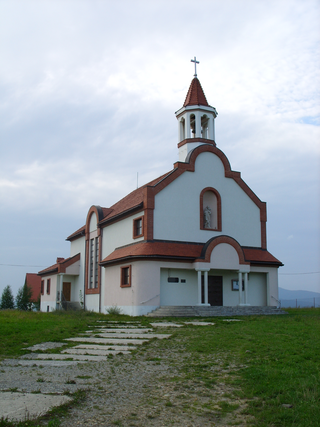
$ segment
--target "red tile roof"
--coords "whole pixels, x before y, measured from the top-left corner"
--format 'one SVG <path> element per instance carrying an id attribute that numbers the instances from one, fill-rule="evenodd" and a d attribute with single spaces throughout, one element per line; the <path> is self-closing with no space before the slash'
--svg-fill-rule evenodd
<path id="1" fill-rule="evenodd" d="M 189 106 L 192 105 L 198 105 L 209 106 L 206 99 L 204 92 L 201 86 L 200 82 L 196 76 L 192 81 L 187 94 L 183 107 Z"/>
<path id="2" fill-rule="evenodd" d="M 71 241 L 77 238 L 82 236 L 83 234 L 84 236 L 85 230 L 85 226 L 83 226 L 76 231 L 66 238 L 66 240 Z"/>
<path id="3" fill-rule="evenodd" d="M 80 260 L 80 253 L 66 259 L 62 258 L 57 258 L 57 263 L 45 269 L 38 272 L 39 277 L 40 276 L 44 276 L 50 274 L 56 274 L 61 272 L 61 273 L 65 272 L 66 267 L 67 267 Z"/>
<path id="4" fill-rule="evenodd" d="M 40 294 L 41 290 L 41 277 L 36 274 L 37 273 L 27 273 L 26 276 L 25 282 L 30 289 L 31 287 L 32 295 L 31 300 L 32 302 L 36 302 Z"/>
<path id="5" fill-rule="evenodd" d="M 101 261 L 101 264 L 107 264 L 112 262 L 129 258 L 171 258 L 192 261 L 200 256 L 203 245 L 204 244 L 176 242 L 156 241 L 144 241 L 136 244 L 125 246 L 117 249 Z"/>
<path id="6" fill-rule="evenodd" d="M 112 253 L 102 260 L 100 264 L 104 265 L 129 259 L 133 260 L 139 258 L 167 258 L 192 262 L 201 257 L 202 248 L 206 244 L 198 243 L 172 242 L 168 241 L 144 241 L 135 244 L 129 245 L 115 249 Z M 258 248 L 243 248 L 246 261 L 255 264 L 282 265 L 282 263 L 274 257 L 266 250 Z"/>
<path id="7" fill-rule="evenodd" d="M 143 202 L 144 191 L 143 191 L 146 187 L 150 186 L 151 187 L 157 184 L 168 175 L 173 171 L 171 171 L 155 179 L 133 191 L 110 207 L 106 213 L 106 214 L 101 222 L 102 224 L 106 220 L 108 220 L 121 214 L 122 213 L 127 211 L 139 205 Z"/>
<path id="8" fill-rule="evenodd" d="M 100 223 L 106 222 L 118 216 L 127 211 L 139 206 L 143 201 L 144 189 L 149 186 L 154 186 L 163 180 L 167 176 L 173 171 L 169 171 L 171 172 L 166 173 L 133 191 L 117 202 L 109 208 L 101 208 L 103 213 L 103 218 Z M 66 240 L 71 241 L 76 239 L 84 235 L 86 226 L 84 225 L 76 231 L 69 236 L 68 236 Z"/>
<path id="9" fill-rule="evenodd" d="M 272 264 L 280 266 L 284 265 L 270 253 L 267 250 L 258 248 L 251 248 L 245 247 L 247 248 L 243 248 L 243 250 L 245 257 L 246 261 L 248 261 L 252 264 Z"/>

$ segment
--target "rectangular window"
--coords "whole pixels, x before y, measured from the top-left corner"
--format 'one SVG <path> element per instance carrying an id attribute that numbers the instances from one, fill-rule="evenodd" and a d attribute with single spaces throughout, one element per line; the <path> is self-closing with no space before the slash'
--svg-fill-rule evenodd
<path id="1" fill-rule="evenodd" d="M 99 264 L 98 266 L 99 258 L 99 243 L 98 236 L 95 240 L 95 270 L 94 287 L 97 288 L 98 288 L 98 272 Z"/>
<path id="2" fill-rule="evenodd" d="M 50 289 L 51 279 L 47 279 L 47 283 L 46 290 L 47 295 L 50 295 Z"/>
<path id="3" fill-rule="evenodd" d="M 232 291 L 239 291 L 239 281 L 237 280 L 232 280 Z M 244 291 L 244 281 L 242 281 L 242 291 Z"/>
<path id="4" fill-rule="evenodd" d="M 89 286 L 87 286 L 91 289 L 93 288 L 94 278 L 94 239 L 91 239 L 90 242 L 90 258 L 89 263 L 90 261 L 89 276 Z"/>
<path id="5" fill-rule="evenodd" d="M 131 285 L 131 266 L 124 266 L 126 267 L 121 267 L 121 281 L 120 286 L 123 287 L 130 287 Z"/>
<path id="6" fill-rule="evenodd" d="M 168 277 L 167 281 L 170 283 L 177 283 L 179 282 L 179 278 L 177 277 Z"/>
<path id="7" fill-rule="evenodd" d="M 141 217 L 136 219 L 133 222 L 133 238 L 143 237 L 143 217 Z"/>
<path id="8" fill-rule="evenodd" d="M 44 295 L 44 280 L 41 280 L 41 295 Z"/>

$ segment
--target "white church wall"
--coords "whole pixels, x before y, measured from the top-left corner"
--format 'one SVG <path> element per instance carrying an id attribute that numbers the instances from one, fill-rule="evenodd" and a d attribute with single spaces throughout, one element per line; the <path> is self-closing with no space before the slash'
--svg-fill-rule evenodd
<path id="1" fill-rule="evenodd" d="M 144 236 L 137 238 L 133 239 L 133 220 L 142 216 L 144 212 L 140 212 L 133 215 L 120 221 L 114 223 L 102 229 L 103 236 L 102 241 L 102 259 L 104 258 L 112 252 L 118 247 L 132 243 L 136 243 L 144 240 Z"/>
<path id="2" fill-rule="evenodd" d="M 251 277 L 256 277 L 263 276 L 265 277 L 266 297 L 266 305 L 271 306 L 278 306 L 278 268 L 272 267 L 251 267 L 250 279 L 251 281 Z"/>
<path id="3" fill-rule="evenodd" d="M 226 306 L 237 306 L 239 303 L 239 291 L 232 291 L 232 280 L 238 280 L 238 272 L 236 271 L 222 271 L 216 270 L 212 271 L 212 269 L 209 274 L 219 276 L 223 276 L 223 305 Z"/>
<path id="4" fill-rule="evenodd" d="M 220 235 L 228 235 L 236 239 L 243 246 L 261 246 L 260 210 L 248 196 L 236 183 L 233 179 L 224 177 L 225 172 L 221 160 L 213 153 L 204 152 L 197 157 L 194 172 L 185 172 L 155 196 L 154 224 L 154 239 L 206 242 L 211 238 Z M 222 231 L 200 230 L 200 192 L 207 187 L 211 187 L 217 190 L 221 197 Z"/>
<path id="5" fill-rule="evenodd" d="M 197 284 L 197 273 L 195 270 L 191 270 L 168 268 L 161 268 L 161 288 L 160 306 L 180 306 L 178 305 L 192 306 L 197 305 L 198 301 Z M 168 278 L 177 278 L 179 282 L 168 282 Z"/>
<path id="6" fill-rule="evenodd" d="M 248 303 L 253 306 L 264 306 L 268 305 L 267 302 L 267 273 L 252 273 L 252 271 L 249 275 L 248 286 Z"/>
<path id="7" fill-rule="evenodd" d="M 99 294 L 87 294 L 85 297 L 85 306 L 86 310 L 90 311 L 99 312 Z"/>

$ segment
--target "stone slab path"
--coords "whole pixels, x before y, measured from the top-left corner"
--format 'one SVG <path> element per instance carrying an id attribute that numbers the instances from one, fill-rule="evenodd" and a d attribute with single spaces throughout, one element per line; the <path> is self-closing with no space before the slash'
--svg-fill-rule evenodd
<path id="1" fill-rule="evenodd" d="M 72 393 L 78 390 L 90 388 L 90 382 L 82 380 L 82 364 L 96 362 L 106 362 L 110 356 L 120 357 L 120 354 L 126 355 L 152 339 L 168 339 L 172 334 L 165 333 L 167 328 L 178 328 L 185 326 L 183 322 L 178 323 L 161 321 L 152 323 L 147 329 L 135 321 L 125 324 L 118 322 L 99 321 L 94 325 L 90 326 L 90 330 L 80 336 L 66 339 L 58 343 L 51 342 L 38 344 L 27 348 L 31 352 L 18 359 L 6 360 L 0 364 L 7 368 L 6 382 L 2 381 L 0 376 L 0 416 L 10 420 L 21 421 L 39 416 L 47 412 L 52 408 L 70 401 L 70 397 L 61 395 L 66 392 Z M 72 378 L 77 378 L 76 382 L 68 378 L 72 368 Z M 205 327 L 209 322 L 195 322 Z M 100 365 L 93 365 L 90 371 L 95 372 L 94 366 Z"/>

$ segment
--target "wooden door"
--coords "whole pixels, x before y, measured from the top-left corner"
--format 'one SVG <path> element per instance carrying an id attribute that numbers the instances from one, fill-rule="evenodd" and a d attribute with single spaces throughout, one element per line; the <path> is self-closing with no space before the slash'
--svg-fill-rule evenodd
<path id="1" fill-rule="evenodd" d="M 71 282 L 63 282 L 63 293 L 65 301 L 71 301 Z"/>
<path id="2" fill-rule="evenodd" d="M 222 306 L 223 304 L 223 277 L 221 276 L 208 276 L 208 303 L 212 306 Z"/>

